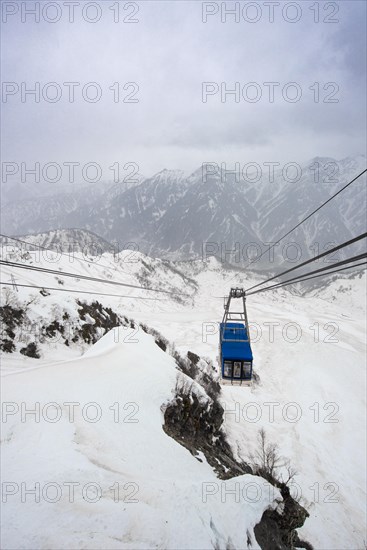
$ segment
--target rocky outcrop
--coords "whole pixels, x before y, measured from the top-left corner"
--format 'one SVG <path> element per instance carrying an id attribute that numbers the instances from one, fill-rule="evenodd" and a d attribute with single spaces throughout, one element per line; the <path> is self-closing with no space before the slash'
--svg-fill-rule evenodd
<path id="1" fill-rule="evenodd" d="M 207 461 L 212 467 L 220 479 L 227 479 L 247 473 L 252 473 L 250 466 L 245 463 L 239 463 L 234 458 L 230 447 L 221 428 L 223 421 L 223 408 L 218 402 L 211 399 L 205 400 L 193 392 L 186 393 L 182 388 L 172 402 L 164 409 L 164 423 L 163 428 L 166 433 L 190 451 L 196 458 L 199 451 L 203 453 Z"/>
<path id="2" fill-rule="evenodd" d="M 309 516 L 307 510 L 298 503 L 290 494 L 289 488 L 285 485 L 281 484 L 280 490 L 283 500 L 275 510 L 266 510 L 263 515 L 260 522 L 255 526 L 254 531 L 256 539 L 262 550 L 292 550 L 296 548 L 303 548 L 307 550 L 313 550 L 312 544 L 301 540 L 298 535 L 297 529 L 302 527 Z"/>
<path id="3" fill-rule="evenodd" d="M 204 361 L 197 355 L 189 351 L 186 357 L 181 357 L 174 351 L 178 369 L 187 376 L 181 381 L 179 376 L 174 399 L 170 403 L 163 405 L 164 421 L 163 428 L 166 433 L 187 449 L 200 461 L 199 453 L 203 454 L 205 458 L 220 479 L 228 479 L 245 474 L 253 474 L 264 478 L 279 489 L 282 497 L 276 509 L 265 510 L 260 522 L 254 527 L 254 533 L 257 541 L 262 550 L 294 550 L 298 548 L 313 550 L 312 545 L 307 542 L 300 540 L 296 529 L 302 527 L 309 514 L 291 495 L 288 486 L 284 483 L 280 482 L 273 476 L 261 474 L 261 469 L 252 468 L 250 464 L 238 461 L 234 456 L 231 448 L 222 429 L 224 410 L 219 402 L 220 386 L 217 380 L 210 376 L 210 368 L 200 372 Z M 210 394 L 206 391 L 205 387 L 210 388 Z M 192 379 L 191 383 L 187 381 L 187 377 Z M 202 385 L 199 380 L 205 381 Z M 204 365 L 208 366 L 205 360 Z"/>

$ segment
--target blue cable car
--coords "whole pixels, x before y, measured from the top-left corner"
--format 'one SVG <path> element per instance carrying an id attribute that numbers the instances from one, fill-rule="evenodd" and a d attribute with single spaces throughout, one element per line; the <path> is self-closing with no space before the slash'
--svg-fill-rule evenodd
<path id="1" fill-rule="evenodd" d="M 222 322 L 220 325 L 220 357 L 221 379 L 223 384 L 242 385 L 251 385 L 252 375 L 253 356 L 251 348 L 245 299 L 245 291 L 241 288 L 232 288 L 229 296 L 224 306 L 225 311 Z M 242 311 L 230 311 L 231 298 L 242 298 Z"/>

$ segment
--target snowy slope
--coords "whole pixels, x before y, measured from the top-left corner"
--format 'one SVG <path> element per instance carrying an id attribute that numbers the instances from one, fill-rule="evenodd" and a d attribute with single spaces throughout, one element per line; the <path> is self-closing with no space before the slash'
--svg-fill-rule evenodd
<path id="1" fill-rule="evenodd" d="M 297 472 L 294 489 L 311 515 L 299 533 L 318 549 L 337 550 L 364 548 L 366 485 L 365 469 L 366 431 L 366 372 L 365 368 L 366 338 L 365 292 L 366 280 L 365 274 L 362 279 L 343 276 L 324 290 L 305 297 L 293 295 L 285 289 L 266 295 L 248 298 L 248 314 L 252 325 L 255 368 L 260 377 L 260 384 L 251 389 L 223 387 L 223 400 L 229 412 L 226 416 L 227 431 L 234 448 L 245 459 L 254 449 L 259 428 L 264 427 L 270 440 L 278 443 L 282 454 L 290 459 Z M 169 338 L 174 338 L 180 350 L 192 349 L 215 360 L 218 352 L 218 332 L 214 325 L 223 316 L 222 301 L 213 297 L 223 295 L 223 288 L 228 288 L 224 275 L 203 273 L 198 277 L 201 292 L 196 301 L 196 309 L 177 318 L 174 314 L 157 319 L 154 326 Z M 152 323 L 154 315 L 137 315 Z M 273 342 L 269 323 L 275 323 Z M 231 283 L 243 284 L 240 276 Z M 288 341 L 296 338 L 297 330 L 300 334 L 299 340 L 295 342 Z M 273 423 L 270 412 L 274 408 Z"/>
<path id="2" fill-rule="evenodd" d="M 93 281 L 86 289 L 97 292 L 123 295 L 127 298 L 131 295 L 154 300 L 165 300 L 169 293 L 176 294 L 171 299 L 183 301 L 190 298 L 196 290 L 196 283 L 172 264 L 163 260 L 149 258 L 134 249 L 123 251 L 117 254 L 106 253 L 102 255 L 93 256 L 87 246 L 87 253 L 79 252 L 77 248 L 72 248 L 67 252 L 34 249 L 36 247 L 15 243 L 11 245 L 3 246 L 0 250 L 0 258 L 6 261 L 19 263 L 25 266 L 31 266 L 62 272 L 74 273 L 81 276 L 91 276 L 97 278 L 116 281 L 128 285 L 124 288 Z M 54 274 L 43 273 L 41 279 L 38 273 L 19 268 L 10 268 L 2 265 L 3 282 L 11 281 L 10 273 L 15 273 L 15 279 L 19 284 L 28 283 L 35 283 L 44 286 L 64 286 L 81 292 L 85 289 L 78 278 L 62 278 Z M 150 293 L 145 290 L 129 288 L 129 285 L 140 287 L 153 287 L 162 291 L 161 293 Z"/>
<path id="3" fill-rule="evenodd" d="M 81 495 L 71 508 L 64 493 L 58 504 L 24 504 L 22 522 L 18 515 L 19 495 L 9 496 L 4 541 L 9 548 L 56 548 L 62 531 L 62 546 L 66 548 L 213 548 L 245 548 L 247 527 L 256 549 L 252 528 L 272 500 L 263 484 L 258 502 L 221 500 L 221 484 L 202 456 L 203 464 L 163 433 L 161 405 L 171 398 L 178 373 L 171 357 L 160 350 L 150 336 L 139 330 L 136 336 L 138 342 L 126 342 L 126 331 L 121 327 L 118 338 L 109 333 L 84 355 L 87 347 L 70 349 L 59 343 L 53 350 L 42 346 L 43 359 L 29 359 L 18 354 L 3 354 L 3 400 L 21 402 L 98 402 L 104 412 L 100 423 L 87 423 L 79 416 L 75 424 L 62 420 L 56 424 L 23 422 L 15 414 L 3 435 L 5 453 L 3 465 L 7 480 L 35 482 L 63 481 L 98 482 L 103 489 L 103 498 L 95 504 L 85 502 Z M 255 365 L 260 382 L 251 388 L 223 388 L 221 400 L 227 410 L 224 426 L 235 455 L 246 461 L 255 447 L 259 428 L 264 427 L 270 440 L 278 443 L 281 454 L 288 458 L 298 473 L 292 488 L 311 515 L 298 533 L 320 550 L 364 549 L 366 485 L 365 473 L 366 391 L 365 354 L 365 305 L 366 276 L 343 274 L 327 285 L 303 295 L 284 289 L 247 298 Z M 95 296 L 106 306 L 157 329 L 184 354 L 189 350 L 216 360 L 218 345 L 217 324 L 223 313 L 221 296 L 233 285 L 248 286 L 258 281 L 244 273 L 223 270 L 217 260 L 171 264 L 139 255 L 137 263 L 123 262 L 125 252 L 114 266 L 113 258 L 106 254 L 98 261 L 102 264 L 115 267 L 120 280 L 133 283 L 149 275 L 149 282 L 183 293 L 189 289 L 194 298 L 178 303 L 169 296 L 152 302 L 148 292 L 126 289 L 125 295 L 141 295 L 144 299 Z M 29 306 L 35 318 L 51 316 L 52 307 L 76 311 L 75 299 L 94 300 L 92 296 L 50 291 L 50 295 Z M 138 503 L 114 503 L 108 488 L 116 482 L 139 484 Z M 113 423 L 109 406 L 116 402 L 123 404 L 136 402 L 139 406 L 138 423 Z M 26 271 L 21 280 L 55 287 L 55 276 Z M 110 270 L 76 260 L 73 270 L 98 276 Z M 218 482 L 219 491 L 203 504 L 202 482 Z M 98 292 L 116 292 L 116 287 L 85 281 L 82 288 Z M 38 291 L 18 288 L 17 299 L 24 301 L 34 296 Z M 71 271 L 66 257 L 51 266 Z M 69 278 L 64 287 L 81 289 L 80 283 Z M 11 268 L 4 268 L 1 281 L 10 280 Z M 57 525 L 57 529 L 51 528 L 41 537 L 45 524 Z M 273 338 L 268 323 L 275 323 Z M 121 409 L 125 416 L 135 409 Z M 250 482 L 245 475 L 238 483 Z M 129 495 L 134 485 L 124 489 Z"/>
<path id="4" fill-rule="evenodd" d="M 16 495 L 9 496 L 3 512 L 3 544 L 8 548 L 184 548 L 190 549 L 242 547 L 249 534 L 254 538 L 252 530 L 264 511 L 274 500 L 266 491 L 257 503 L 242 502 L 234 507 L 223 505 L 219 496 L 203 501 L 202 483 L 217 485 L 218 480 L 204 459 L 198 460 L 163 432 L 161 406 L 173 393 L 177 375 L 174 360 L 161 350 L 150 335 L 140 334 L 138 344 L 124 343 L 124 331 L 116 329 L 107 335 L 80 359 L 58 365 L 48 365 L 38 370 L 6 377 L 3 398 L 7 402 L 25 402 L 28 408 L 37 401 L 44 412 L 38 424 L 31 420 L 21 423 L 21 415 L 15 415 L 6 423 L 4 433 L 3 466 L 7 479 L 21 487 L 22 482 L 31 487 L 38 482 L 45 496 L 38 504 L 29 495 L 20 507 L 22 490 Z M 45 420 L 57 410 L 43 408 L 50 402 L 61 404 L 63 417 L 56 424 Z M 249 474 L 235 479 L 241 488 L 259 479 Z M 77 403 L 73 423 L 64 403 Z M 74 502 L 69 502 L 68 482 L 76 482 Z M 95 418 L 95 412 L 101 417 L 96 423 L 87 421 Z M 86 407 L 91 401 L 97 405 Z"/>

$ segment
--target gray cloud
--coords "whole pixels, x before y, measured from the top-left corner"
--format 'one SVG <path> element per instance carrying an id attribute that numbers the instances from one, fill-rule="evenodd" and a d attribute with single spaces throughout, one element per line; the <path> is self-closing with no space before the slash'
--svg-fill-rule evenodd
<path id="1" fill-rule="evenodd" d="M 103 88 L 102 100 L 94 104 L 83 101 L 78 93 L 74 105 L 64 100 L 54 103 L 28 101 L 22 105 L 17 95 L 2 104 L 3 160 L 28 161 L 94 161 L 104 163 L 136 161 L 147 176 L 164 167 L 190 170 L 207 160 L 230 161 L 245 159 L 253 161 L 277 160 L 302 162 L 316 155 L 325 155 L 339 158 L 365 151 L 365 31 L 366 3 L 352 0 L 338 3 L 340 23 L 313 23 L 312 2 L 299 2 L 303 14 L 300 21 L 292 24 L 284 21 L 277 15 L 274 23 L 268 22 L 263 2 L 259 2 L 264 17 L 257 23 L 221 22 L 219 15 L 211 16 L 205 25 L 201 19 L 202 2 L 139 2 L 138 24 L 112 23 L 111 2 L 102 2 L 103 17 L 97 24 L 89 24 L 76 15 L 74 24 L 63 19 L 57 23 L 20 23 L 19 13 L 3 25 L 3 81 L 26 82 L 29 87 L 34 83 L 78 81 L 82 84 L 97 81 Z M 221 101 L 219 93 L 202 103 L 201 88 L 204 81 L 226 83 L 229 89 L 238 83 L 259 82 L 265 95 L 258 103 Z M 285 83 L 296 81 L 302 89 L 302 99 L 296 103 L 286 102 L 279 94 L 271 105 L 266 99 L 263 83 L 269 81 Z M 114 103 L 109 86 L 118 81 L 139 83 L 139 104 Z M 339 103 L 328 104 L 321 101 L 328 91 L 321 88 L 328 82 L 337 82 Z M 320 82 L 321 102 L 313 102 L 313 91 L 308 88 L 316 82 Z M 320 16 L 325 17 L 324 3 L 320 2 Z"/>

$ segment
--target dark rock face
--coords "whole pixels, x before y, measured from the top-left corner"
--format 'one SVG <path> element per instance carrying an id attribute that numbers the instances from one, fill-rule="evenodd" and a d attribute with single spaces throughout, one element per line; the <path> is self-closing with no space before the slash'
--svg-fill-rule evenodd
<path id="1" fill-rule="evenodd" d="M 183 357 L 174 350 L 172 354 L 176 361 L 177 367 L 180 371 L 193 380 L 191 387 L 176 388 L 176 397 L 164 408 L 164 423 L 163 428 L 166 433 L 190 451 L 194 457 L 201 451 L 220 479 L 225 479 L 253 472 L 248 464 L 239 462 L 234 458 L 230 447 L 221 428 L 223 421 L 224 410 L 218 400 L 220 393 L 220 385 L 214 376 L 215 369 L 210 361 L 204 360 L 194 353 L 188 350 L 187 356 Z M 202 395 L 193 391 L 193 387 L 204 389 Z"/>
<path id="2" fill-rule="evenodd" d="M 75 343 L 81 340 L 88 344 L 94 344 L 104 335 L 113 328 L 120 326 L 127 326 L 129 322 L 126 317 L 122 317 L 115 313 L 111 308 L 104 306 L 96 300 L 90 304 L 77 300 L 78 308 L 78 314 L 81 321 L 80 325 L 71 323 L 69 328 L 72 335 L 71 341 Z M 93 323 L 87 322 L 88 316 L 93 319 Z M 68 345 L 68 339 L 64 343 Z"/>
<path id="3" fill-rule="evenodd" d="M 240 463 L 236 461 L 221 429 L 223 418 L 223 409 L 218 402 L 209 400 L 204 404 L 194 393 L 186 394 L 182 390 L 166 408 L 164 412 L 164 423 L 163 428 L 166 433 L 190 451 L 195 457 L 201 451 L 220 479 L 226 479 L 252 472 L 250 466 L 245 463 Z"/>
<path id="4" fill-rule="evenodd" d="M 188 351 L 187 354 L 188 360 L 196 366 L 200 360 L 200 357 L 196 354 L 190 351 Z"/>
<path id="5" fill-rule="evenodd" d="M 166 352 L 169 346 L 169 343 L 167 339 L 162 336 L 159 332 L 154 329 L 151 328 L 142 323 L 140 323 L 140 328 L 141 326 L 142 330 L 148 334 L 150 334 L 154 337 L 156 345 L 162 349 L 162 351 Z"/>
<path id="6" fill-rule="evenodd" d="M 280 488 L 283 499 L 284 505 L 284 511 L 280 518 L 278 522 L 279 526 L 283 531 L 291 529 L 294 530 L 303 526 L 305 521 L 310 514 L 296 501 L 293 498 L 290 494 L 290 491 L 288 486 L 282 484 L 281 488 Z M 287 542 L 291 543 L 293 542 L 290 538 Z"/>
<path id="7" fill-rule="evenodd" d="M 0 320 L 1 324 L 0 341 L 0 350 L 8 353 L 12 353 L 18 350 L 25 356 L 36 358 L 41 358 L 38 346 L 51 341 L 55 342 L 59 341 L 70 347 L 70 343 L 84 342 L 91 345 L 114 327 L 130 325 L 133 329 L 132 321 L 119 315 L 109 307 L 105 307 L 97 301 L 89 303 L 76 300 L 78 319 L 71 320 L 69 314 L 65 311 L 60 318 L 51 320 L 48 325 L 42 320 L 33 323 L 27 314 L 29 304 L 25 304 L 21 307 L 9 305 L 0 306 Z M 28 344 L 19 349 L 20 342 Z M 40 295 L 44 296 L 41 290 Z"/>
<path id="8" fill-rule="evenodd" d="M 213 401 L 217 401 L 221 388 L 219 383 L 215 376 L 216 370 L 211 361 L 201 359 L 198 355 L 190 351 L 187 352 L 187 356 L 183 357 L 175 351 L 172 354 L 180 371 L 181 371 L 199 384 Z"/>
<path id="9" fill-rule="evenodd" d="M 296 529 L 302 527 L 309 514 L 291 495 L 288 486 L 274 477 L 267 475 L 262 475 L 260 471 L 253 472 L 251 466 L 244 462 L 238 462 L 235 457 L 222 429 L 224 410 L 218 400 L 220 393 L 220 384 L 207 372 L 201 372 L 202 359 L 196 354 L 188 352 L 186 359 L 174 351 L 174 355 L 179 370 L 191 378 L 194 382 L 189 386 L 176 387 L 176 396 L 168 405 L 163 408 L 164 416 L 164 423 L 163 428 L 165 433 L 189 450 L 193 456 L 197 456 L 199 451 L 203 453 L 207 461 L 220 479 L 228 479 L 245 474 L 254 474 L 264 478 L 279 489 L 283 499 L 276 510 L 265 510 L 260 522 L 254 528 L 255 537 L 262 550 L 294 550 L 298 548 L 313 550 L 312 545 L 299 539 Z M 197 389 L 196 381 L 206 391 L 201 394 Z"/>
<path id="10" fill-rule="evenodd" d="M 27 346 L 20 349 L 20 353 L 26 356 L 34 358 L 40 358 L 40 355 L 37 346 L 35 342 L 32 342 L 27 345 Z"/>
<path id="11" fill-rule="evenodd" d="M 284 544 L 281 536 L 280 529 L 277 522 L 273 517 L 273 512 L 269 510 L 266 510 L 263 515 L 261 521 L 255 526 L 254 531 L 255 536 L 257 542 L 263 550 L 289 550 L 289 547 Z"/>
<path id="12" fill-rule="evenodd" d="M 293 550 L 296 548 L 304 548 L 307 550 L 314 550 L 310 543 L 300 540 L 296 529 L 302 527 L 309 516 L 307 510 L 303 507 L 291 496 L 289 487 L 285 484 L 274 479 L 270 480 L 268 476 L 268 481 L 279 488 L 283 499 L 282 504 L 284 509 L 266 510 L 263 515 L 260 522 L 255 526 L 254 531 L 256 539 L 262 550 Z"/>

